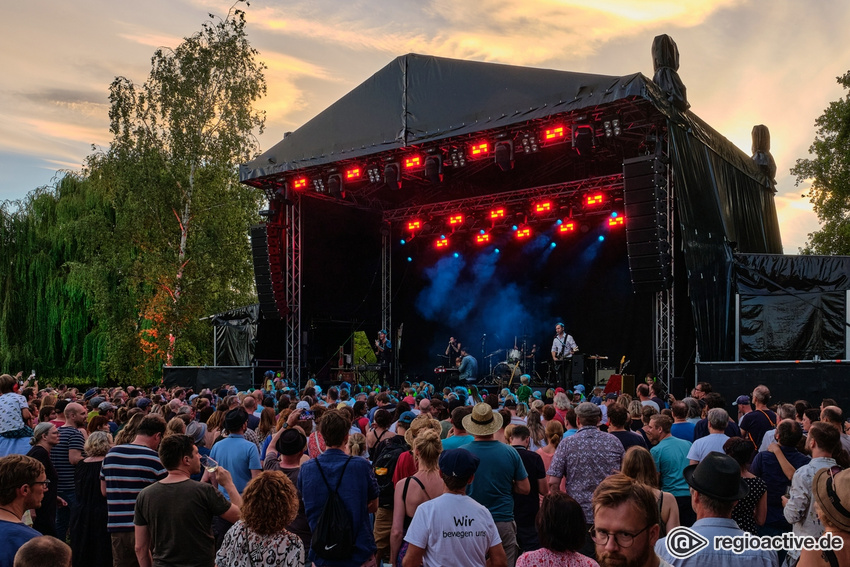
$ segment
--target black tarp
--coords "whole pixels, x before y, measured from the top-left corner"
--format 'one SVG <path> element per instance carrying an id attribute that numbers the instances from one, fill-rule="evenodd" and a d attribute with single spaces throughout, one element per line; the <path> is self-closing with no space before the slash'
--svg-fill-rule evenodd
<path id="1" fill-rule="evenodd" d="M 798 256 L 737 254 L 734 258 L 736 292 L 740 295 L 740 358 L 746 361 L 833 359 L 847 359 L 846 345 L 847 318 L 846 292 L 850 287 L 850 256 Z"/>
<path id="2" fill-rule="evenodd" d="M 660 97 L 664 95 L 640 72 L 621 77 L 522 67 L 409 54 L 396 59 L 256 159 L 239 167 L 241 181 L 378 153 L 403 147 L 525 122 L 579 109 L 601 105 L 629 97 L 648 98 L 647 85 Z"/>
<path id="3" fill-rule="evenodd" d="M 213 363 L 217 366 L 247 366 L 251 364 L 254 354 L 255 341 L 257 334 L 257 323 L 259 315 L 259 303 L 211 316 L 215 334 L 215 349 L 216 359 Z"/>

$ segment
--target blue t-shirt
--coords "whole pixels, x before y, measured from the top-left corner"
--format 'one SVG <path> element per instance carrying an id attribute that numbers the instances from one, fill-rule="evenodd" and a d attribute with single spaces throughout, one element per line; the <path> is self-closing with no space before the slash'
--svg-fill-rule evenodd
<path id="1" fill-rule="evenodd" d="M 470 435 L 462 435 L 460 436 L 454 436 L 448 437 L 442 440 L 443 451 L 451 449 L 459 448 L 466 445 L 474 440 L 474 436 Z"/>
<path id="2" fill-rule="evenodd" d="M 2 541 L 2 545 L 0 545 L 0 567 L 13 567 L 14 557 L 20 547 L 33 538 L 43 535 L 35 530 L 21 523 L 11 522 L 0 520 L 0 541 Z"/>
<path id="3" fill-rule="evenodd" d="M 517 451 L 508 445 L 495 440 L 475 441 L 461 446 L 479 457 L 480 462 L 472 483 L 467 491 L 468 495 L 488 509 L 491 513 L 495 522 L 509 522 L 514 520 L 514 508 L 513 491 L 514 481 L 520 481 L 528 477 L 527 472 Z"/>
<path id="4" fill-rule="evenodd" d="M 671 434 L 675 437 L 693 443 L 694 441 L 694 435 L 695 423 L 685 422 L 673 423 L 671 426 Z"/>
<path id="5" fill-rule="evenodd" d="M 214 444 L 209 456 L 230 472 L 236 489 L 241 494 L 252 477 L 251 470 L 262 470 L 259 453 L 257 446 L 240 435 L 231 433 L 228 437 Z M 220 485 L 219 490 L 229 499 L 226 490 Z"/>
<path id="6" fill-rule="evenodd" d="M 686 441 L 672 436 L 668 436 L 662 440 L 650 450 L 660 475 L 661 484 L 660 489 L 671 493 L 674 497 L 690 495 L 689 487 L 682 472 L 690 463 L 687 456 L 692 444 Z"/>
<path id="7" fill-rule="evenodd" d="M 349 456 L 339 449 L 327 449 L 323 454 L 302 464 L 297 482 L 297 488 L 303 499 L 306 514 L 311 530 L 315 530 L 329 493 L 329 489 L 334 490 L 339 482 L 339 494 L 350 514 L 355 531 L 355 550 L 350 560 L 332 561 L 318 557 L 311 549 L 308 559 L 318 566 L 351 567 L 358 567 L 368 560 L 377 550 L 368 513 L 368 504 L 378 497 L 379 491 L 377 481 L 368 460 Z M 344 465 L 345 469 L 341 483 L 340 476 Z M 327 482 L 323 481 L 322 472 Z M 321 465 L 322 473 L 318 472 Z"/>

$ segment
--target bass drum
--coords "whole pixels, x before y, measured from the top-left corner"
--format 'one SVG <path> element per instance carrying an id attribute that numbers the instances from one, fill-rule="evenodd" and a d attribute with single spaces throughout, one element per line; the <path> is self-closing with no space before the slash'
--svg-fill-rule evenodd
<path id="1" fill-rule="evenodd" d="M 518 377 L 521 373 L 518 368 L 515 373 L 514 370 L 515 367 L 503 362 L 498 364 L 494 368 L 493 373 L 494 381 L 503 381 L 507 383 L 510 379 L 513 372 L 514 373 L 514 377 L 518 379 Z"/>

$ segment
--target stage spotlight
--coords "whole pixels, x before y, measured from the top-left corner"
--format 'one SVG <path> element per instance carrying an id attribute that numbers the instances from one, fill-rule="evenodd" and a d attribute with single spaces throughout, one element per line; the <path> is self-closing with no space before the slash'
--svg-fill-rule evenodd
<path id="1" fill-rule="evenodd" d="M 384 167 L 384 182 L 389 188 L 394 190 L 401 189 L 401 177 L 399 164 L 396 161 L 391 163 L 387 163 Z"/>
<path id="2" fill-rule="evenodd" d="M 371 166 L 367 167 L 367 175 L 371 183 L 377 183 L 381 181 L 381 174 L 380 167 L 376 165 Z"/>
<path id="3" fill-rule="evenodd" d="M 459 226 L 463 224 L 464 218 L 463 214 L 455 214 L 450 216 L 448 220 L 448 224 L 452 226 Z"/>
<path id="4" fill-rule="evenodd" d="M 575 126 L 572 138 L 572 146 L 580 156 L 586 157 L 589 156 L 593 149 L 594 145 L 594 131 L 591 125 L 585 124 L 580 124 Z"/>
<path id="5" fill-rule="evenodd" d="M 498 208 L 496 209 L 492 209 L 489 213 L 489 219 L 494 220 L 505 218 L 505 208 Z"/>
<path id="6" fill-rule="evenodd" d="M 598 238 L 599 243 L 600 242 L 603 242 L 605 240 L 605 236 L 604 235 L 600 235 Z"/>
<path id="7" fill-rule="evenodd" d="M 525 133 L 522 137 L 521 142 L 523 149 L 524 153 L 536 153 L 539 149 L 538 140 L 536 135 L 531 133 Z"/>
<path id="8" fill-rule="evenodd" d="M 407 257 L 407 262 L 412 262 L 412 257 L 407 256 L 409 257 Z"/>
<path id="9" fill-rule="evenodd" d="M 308 181 L 308 177 L 298 177 L 300 178 L 295 178 L 292 182 L 293 189 L 299 190 L 307 188 Z"/>
<path id="10" fill-rule="evenodd" d="M 615 217 L 613 216 L 608 218 L 608 228 L 615 228 L 624 226 L 624 221 L 623 217 Z"/>
<path id="11" fill-rule="evenodd" d="M 454 168 L 466 166 L 466 154 L 462 148 L 452 148 L 450 155 L 450 160 Z"/>
<path id="12" fill-rule="evenodd" d="M 359 181 L 363 178 L 363 174 L 362 169 L 358 166 L 350 168 L 345 171 L 345 180 L 352 182 Z"/>
<path id="13" fill-rule="evenodd" d="M 456 251 L 453 255 L 454 258 L 459 258 L 459 253 L 457 252 Z"/>
<path id="14" fill-rule="evenodd" d="M 422 224 L 420 220 L 412 220 L 407 222 L 407 229 L 412 232 L 413 232 L 417 231 L 421 229 L 421 224 Z"/>
<path id="15" fill-rule="evenodd" d="M 490 243 L 490 234 L 482 231 L 482 233 L 476 235 L 476 244 L 481 245 L 485 245 Z"/>
<path id="16" fill-rule="evenodd" d="M 449 244 L 449 240 L 444 236 L 446 235 L 441 235 L 441 237 L 436 240 L 435 243 L 435 247 L 439 249 L 447 248 Z"/>
<path id="17" fill-rule="evenodd" d="M 546 214 L 550 213 L 552 209 L 552 205 L 551 201 L 547 201 L 543 202 L 539 202 L 534 205 L 534 212 L 537 214 Z"/>
<path id="18" fill-rule="evenodd" d="M 468 156 L 469 160 L 481 159 L 489 156 L 491 149 L 491 144 L 486 141 L 482 141 L 474 144 L 469 147 Z"/>
<path id="19" fill-rule="evenodd" d="M 324 180 L 320 178 L 313 179 L 313 183 L 315 191 L 320 193 L 324 193 L 326 189 L 325 186 Z"/>
<path id="20" fill-rule="evenodd" d="M 502 171 L 509 171 L 513 168 L 515 163 L 514 158 L 514 152 L 513 141 L 509 140 L 504 140 L 497 143 L 495 147 L 495 162 Z"/>
<path id="21" fill-rule="evenodd" d="M 595 207 L 601 205 L 605 202 L 605 198 L 604 193 L 594 193 L 590 194 L 587 194 L 585 198 L 584 203 L 587 207 Z"/>
<path id="22" fill-rule="evenodd" d="M 550 245 L 551 248 L 555 248 L 557 246 L 555 242 L 551 242 Z"/>
<path id="23" fill-rule="evenodd" d="M 558 232 L 561 234 L 565 234 L 574 233 L 576 230 L 576 223 L 570 219 L 569 221 L 563 222 L 559 225 Z"/>
<path id="24" fill-rule="evenodd" d="M 528 227 L 523 227 L 515 230 L 515 235 L 517 239 L 521 240 L 525 240 L 531 236 L 531 229 Z"/>
<path id="25" fill-rule="evenodd" d="M 609 116 L 602 119 L 603 125 L 604 130 L 606 138 L 610 138 L 621 134 L 620 118 L 615 115 L 613 116 Z"/>
<path id="26" fill-rule="evenodd" d="M 423 167 L 424 163 L 420 155 L 412 155 L 404 158 L 404 169 L 407 171 L 414 171 Z"/>
<path id="27" fill-rule="evenodd" d="M 424 167 L 424 176 L 434 185 L 439 185 L 443 180 L 443 176 L 442 169 L 443 165 L 442 160 L 442 155 L 433 155 L 426 157 Z"/>
<path id="28" fill-rule="evenodd" d="M 500 253 L 500 249 L 499 248 L 495 248 L 494 251 L 495 254 L 499 254 Z"/>
<path id="29" fill-rule="evenodd" d="M 329 195 L 336 198 L 340 199 L 344 198 L 344 186 L 342 176 L 339 174 L 333 174 L 329 176 L 327 186 Z"/>
<path id="30" fill-rule="evenodd" d="M 561 124 L 551 126 L 543 131 L 542 140 L 544 146 L 559 144 L 567 141 L 567 127 Z"/>

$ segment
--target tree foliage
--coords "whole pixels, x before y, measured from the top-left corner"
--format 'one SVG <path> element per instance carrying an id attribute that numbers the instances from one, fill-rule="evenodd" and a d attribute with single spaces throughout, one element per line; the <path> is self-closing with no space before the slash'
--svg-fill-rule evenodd
<path id="1" fill-rule="evenodd" d="M 34 365 L 44 374 L 101 376 L 126 381 L 139 381 L 157 376 L 162 364 L 210 364 L 212 347 L 209 325 L 200 318 L 255 301 L 247 228 L 258 220 L 262 195 L 238 182 L 237 166 L 259 152 L 254 133 L 263 131 L 264 115 L 253 106 L 266 92 L 264 69 L 246 36 L 244 12 L 233 8 L 225 19 L 212 18 L 174 50 L 160 49 L 153 54 L 151 73 L 142 85 L 120 76 L 110 85 L 110 127 L 114 138 L 107 149 L 90 154 L 82 175 L 65 175 L 54 187 L 37 190 L 20 202 L 0 206 L 0 364 L 9 369 Z"/>
<path id="2" fill-rule="evenodd" d="M 850 213 L 850 95 L 831 103 L 815 123 L 817 128 L 815 140 L 809 149 L 810 159 L 798 159 L 791 173 L 796 176 L 797 185 L 809 179 L 812 183 L 808 195 L 821 224 L 821 229 L 809 235 L 809 241 L 803 252 L 819 254 L 850 254 L 850 223 L 847 218 Z M 836 79 L 844 89 L 850 89 L 850 72 Z"/>

